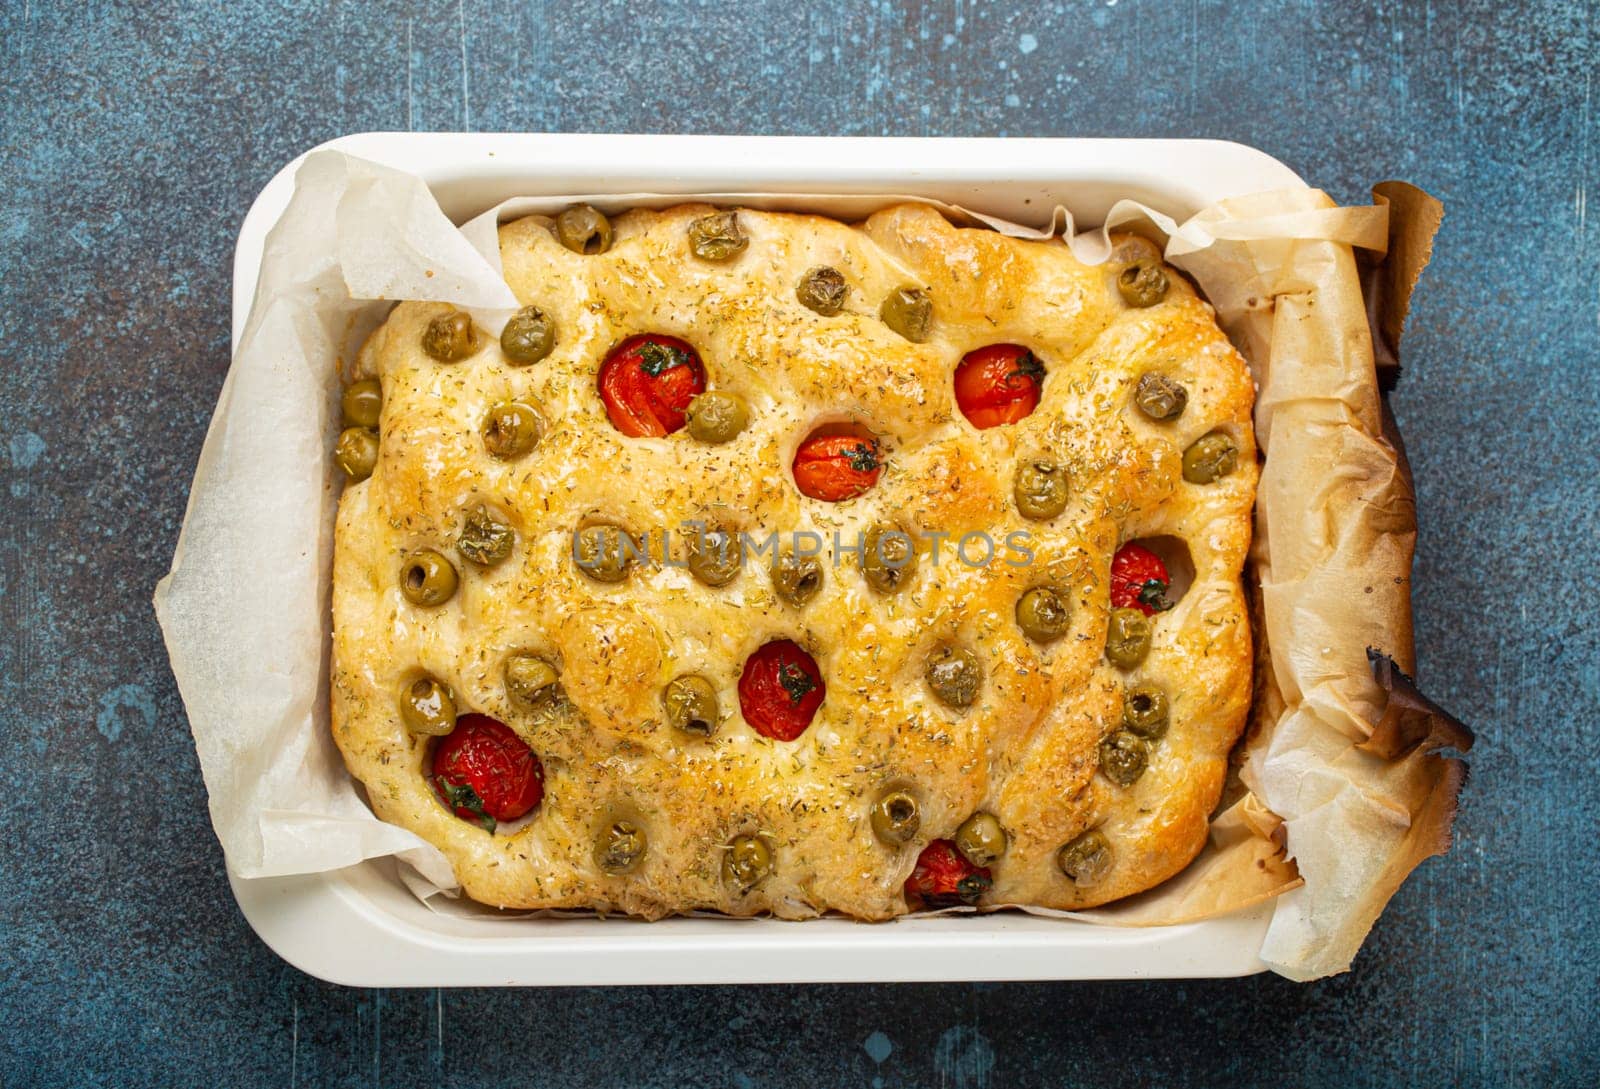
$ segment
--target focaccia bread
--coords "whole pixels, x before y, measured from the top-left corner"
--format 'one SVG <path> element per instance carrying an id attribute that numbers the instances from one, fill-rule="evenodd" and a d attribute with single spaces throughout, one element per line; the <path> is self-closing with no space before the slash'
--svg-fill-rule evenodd
<path id="1" fill-rule="evenodd" d="M 437 845 L 472 898 L 506 908 L 585 908 L 654 917 L 696 910 L 803 917 L 831 911 L 872 920 L 951 902 L 1081 909 L 1150 888 L 1182 869 L 1200 849 L 1251 699 L 1251 637 L 1242 583 L 1256 479 L 1251 377 L 1206 304 L 1142 237 L 1118 236 L 1107 264 L 1083 265 L 1060 240 L 1027 241 L 954 225 L 924 205 L 889 207 L 855 228 L 823 217 L 694 206 L 603 217 L 524 218 L 500 229 L 505 278 L 526 309 L 499 340 L 445 304 L 403 302 L 369 339 L 358 358 L 339 458 L 355 478 L 339 502 L 333 581 L 332 725 L 336 741 L 379 816 Z M 772 567 L 772 552 L 821 543 L 813 563 Z M 697 525 L 753 547 L 730 560 Z"/>

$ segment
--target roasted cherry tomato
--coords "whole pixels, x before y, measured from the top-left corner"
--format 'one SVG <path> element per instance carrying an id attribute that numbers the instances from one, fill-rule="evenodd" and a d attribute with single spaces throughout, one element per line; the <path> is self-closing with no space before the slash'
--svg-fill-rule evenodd
<path id="1" fill-rule="evenodd" d="M 1156 554 L 1138 544 L 1129 543 L 1122 546 L 1114 556 L 1111 567 L 1110 599 L 1113 608 L 1135 608 L 1147 616 L 1173 608 L 1174 603 L 1167 598 L 1171 581 L 1167 567 Z"/>
<path id="2" fill-rule="evenodd" d="M 923 849 L 904 888 L 909 901 L 931 907 L 940 907 L 958 904 L 974 905 L 993 884 L 990 868 L 975 866 L 962 855 L 954 841 L 941 838 L 930 843 Z"/>
<path id="3" fill-rule="evenodd" d="M 807 497 L 832 502 L 838 502 L 862 495 L 875 485 L 882 471 L 881 447 L 877 440 L 851 435 L 814 435 L 801 443 L 794 458 L 793 471 L 797 487 Z"/>
<path id="4" fill-rule="evenodd" d="M 543 796 L 543 767 L 535 754 L 509 727 L 489 716 L 472 713 L 458 717 L 454 730 L 436 744 L 433 761 L 433 782 L 438 794 L 459 818 L 476 822 L 492 833 L 498 821 L 516 820 L 538 806 Z"/>
<path id="5" fill-rule="evenodd" d="M 976 429 L 984 429 L 1016 422 L 1031 414 L 1038 405 L 1045 371 L 1037 357 L 1028 349 L 1014 343 L 988 346 L 968 353 L 957 367 L 954 380 L 956 400 L 961 411 Z"/>
<path id="6" fill-rule="evenodd" d="M 609 354 L 599 370 L 598 384 L 611 424 L 629 437 L 662 437 L 685 427 L 688 404 L 707 388 L 706 371 L 696 351 L 683 340 L 660 334 L 644 334 L 627 338 Z"/>
<path id="7" fill-rule="evenodd" d="M 746 661 L 738 686 L 741 712 L 748 723 L 761 735 L 780 741 L 793 741 L 806 730 L 824 699 L 826 688 L 820 670 L 812 656 L 791 640 L 781 640 L 765 644 Z"/>

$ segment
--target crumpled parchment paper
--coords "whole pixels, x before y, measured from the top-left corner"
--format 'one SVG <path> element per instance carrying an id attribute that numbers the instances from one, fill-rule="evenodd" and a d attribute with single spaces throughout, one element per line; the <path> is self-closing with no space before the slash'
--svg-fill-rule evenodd
<path id="1" fill-rule="evenodd" d="M 1061 234 L 1081 260 L 1098 263 L 1109 253 L 1107 229 L 1124 226 L 1167 238 L 1167 258 L 1197 280 L 1258 375 L 1257 438 L 1266 454 L 1253 556 L 1261 585 L 1257 634 L 1263 645 L 1255 718 L 1235 787 L 1213 823 L 1211 843 L 1189 869 L 1153 891 L 1077 917 L 1127 926 L 1194 920 L 1279 896 L 1262 958 L 1279 973 L 1305 979 L 1345 969 L 1391 893 L 1422 858 L 1446 848 L 1463 766 L 1430 753 L 1440 742 L 1465 747 L 1460 733 L 1422 731 L 1434 742 L 1384 748 L 1387 689 L 1365 665 L 1368 645 L 1412 668 L 1408 581 L 1415 524 L 1404 460 L 1384 437 L 1367 316 L 1351 246 L 1382 254 L 1390 231 L 1388 207 L 1339 208 L 1314 189 L 1231 200 L 1180 223 L 1131 200 L 1116 204 L 1102 228 L 1078 234 L 1067 210 L 1057 207 L 1043 228 L 1028 228 L 946 206 L 945 211 L 1024 238 Z M 154 598 L 203 769 L 214 827 L 234 873 L 250 878 L 324 871 L 394 854 L 414 868 L 406 883 L 422 897 L 456 885 L 443 855 L 413 834 L 375 819 L 332 744 L 326 713 L 331 531 L 340 485 L 330 454 L 338 426 L 338 374 L 393 299 L 442 300 L 468 308 L 493 333 L 518 304 L 499 275 L 497 222 L 587 199 L 606 210 L 703 201 L 809 211 L 849 220 L 908 197 L 757 194 L 618 195 L 511 200 L 457 230 L 418 178 L 337 152 L 316 152 L 303 161 L 289 206 L 267 238 L 257 291 L 200 458 L 172 568 Z"/>

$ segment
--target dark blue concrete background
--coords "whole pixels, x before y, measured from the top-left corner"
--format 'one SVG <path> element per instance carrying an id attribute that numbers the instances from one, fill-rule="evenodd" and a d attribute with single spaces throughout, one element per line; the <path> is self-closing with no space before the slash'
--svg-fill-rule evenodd
<path id="1" fill-rule="evenodd" d="M 0 709 L 0 1085 L 845 1086 L 1600 1085 L 1596 742 L 1600 740 L 1600 666 L 1591 553 L 1600 533 L 1597 237 L 1585 214 L 1595 174 L 1595 17 L 1589 4 L 1398 2 L 1366 7 L 1325 3 L 791 4 L 698 5 L 345 2 L 223 4 L 2 0 L 0 35 Z M 1480 730 L 1454 853 L 1428 864 L 1397 896 L 1350 975 L 1303 987 L 1272 977 L 1188 984 L 864 986 L 558 991 L 363 992 L 324 985 L 282 964 L 255 939 L 230 900 L 183 715 L 148 602 L 176 539 L 191 470 L 228 361 L 230 255 L 236 229 L 253 195 L 281 164 L 308 146 L 350 131 L 405 128 L 858 134 L 1209 136 L 1256 144 L 1347 201 L 1387 175 L 1411 179 L 1444 198 L 1450 213 L 1413 315 L 1397 409 L 1418 478 L 1422 524 L 1417 614 L 1422 682 Z"/>

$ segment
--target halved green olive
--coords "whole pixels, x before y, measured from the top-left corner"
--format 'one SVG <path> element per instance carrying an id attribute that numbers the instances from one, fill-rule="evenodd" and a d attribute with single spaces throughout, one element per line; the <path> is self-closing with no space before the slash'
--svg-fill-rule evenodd
<path id="1" fill-rule="evenodd" d="M 508 361 L 516 366 L 525 366 L 541 361 L 552 352 L 556 341 L 554 321 L 538 307 L 529 305 L 520 309 L 509 319 L 502 331 L 500 339 L 501 348 Z"/>
<path id="2" fill-rule="evenodd" d="M 687 429 L 695 440 L 711 444 L 721 444 L 732 440 L 748 426 L 748 409 L 743 399 L 736 395 L 725 391 L 711 390 L 698 395 L 690 403 L 687 410 Z"/>
<path id="3" fill-rule="evenodd" d="M 914 796 L 902 789 L 892 789 L 883 794 L 873 806 L 870 815 L 870 820 L 875 836 L 886 845 L 897 846 L 907 843 L 915 836 L 920 827 L 920 807 Z"/>
<path id="4" fill-rule="evenodd" d="M 1113 858 L 1111 845 L 1105 834 L 1098 829 L 1090 829 L 1063 846 L 1058 853 L 1057 862 L 1061 871 L 1078 885 L 1090 885 L 1102 879 L 1110 870 Z"/>
<path id="5" fill-rule="evenodd" d="M 379 437 L 375 431 L 362 427 L 351 427 L 343 430 L 338 437 L 334 454 L 335 461 L 353 483 L 367 479 L 375 469 L 379 454 Z"/>
<path id="6" fill-rule="evenodd" d="M 1182 384 L 1163 374 L 1153 371 L 1143 373 L 1136 384 L 1134 400 L 1138 408 L 1154 420 L 1169 420 L 1179 418 L 1186 408 L 1188 397 L 1187 390 Z"/>
<path id="7" fill-rule="evenodd" d="M 482 431 L 485 448 L 490 455 L 500 460 L 512 460 L 524 455 L 533 449 L 541 438 L 543 427 L 539 414 L 528 404 L 516 401 L 506 401 L 493 406 L 486 416 Z"/>
<path id="8" fill-rule="evenodd" d="M 1105 655 L 1112 663 L 1124 669 L 1134 668 L 1144 660 L 1150 649 L 1152 627 L 1150 619 L 1137 609 L 1129 607 L 1113 609 L 1109 619 Z"/>
<path id="9" fill-rule="evenodd" d="M 606 252 L 612 246 L 613 232 L 611 224 L 605 215 L 585 203 L 568 209 L 558 215 L 555 222 L 556 235 L 561 244 L 573 252 L 585 255 L 595 255 Z"/>
<path id="10" fill-rule="evenodd" d="M 627 818 L 618 818 L 602 829 L 597 839 L 595 854 L 596 863 L 604 872 L 614 875 L 622 875 L 633 872 L 643 859 L 647 848 L 647 837 L 642 827 L 634 820 Z"/>
<path id="11" fill-rule="evenodd" d="M 964 708 L 972 705 L 982 684 L 983 671 L 976 655 L 966 648 L 946 646 L 937 650 L 929 656 L 925 668 L 925 678 L 929 687 L 942 702 L 951 707 Z"/>
<path id="12" fill-rule="evenodd" d="M 924 288 L 902 287 L 891 292 L 882 303 L 879 312 L 880 320 L 891 329 L 909 341 L 919 344 L 927 339 L 931 326 L 933 314 L 932 298 Z"/>
<path id="13" fill-rule="evenodd" d="M 411 733 L 442 737 L 453 730 L 456 718 L 456 708 L 453 696 L 445 685 L 431 676 L 423 676 L 411 682 L 401 692 L 400 707 L 402 722 Z"/>
<path id="14" fill-rule="evenodd" d="M 1018 465 L 1014 485 L 1014 497 L 1018 512 L 1028 519 L 1044 520 L 1056 517 L 1064 510 L 1068 500 L 1068 484 L 1066 470 L 1049 460 L 1030 460 Z"/>
<path id="15" fill-rule="evenodd" d="M 640 558 L 638 543 L 621 528 L 613 525 L 598 524 L 581 528 L 573 539 L 573 559 L 583 573 L 596 581 L 604 583 L 617 583 L 626 578 L 634 562 Z"/>
<path id="16" fill-rule="evenodd" d="M 1066 600 L 1056 589 L 1046 586 L 1032 587 L 1020 596 L 1015 610 L 1017 623 L 1023 632 L 1030 640 L 1041 643 L 1048 643 L 1060 638 L 1068 630 L 1070 623 L 1070 610 Z"/>
<path id="17" fill-rule="evenodd" d="M 1101 769 L 1109 780 L 1123 787 L 1130 786 L 1141 777 L 1147 768 L 1149 751 L 1147 742 L 1130 731 L 1116 730 L 1099 744 L 1099 757 Z"/>
<path id="18" fill-rule="evenodd" d="M 830 266 L 818 266 L 808 270 L 799 281 L 796 291 L 797 298 L 803 305 L 822 316 L 834 316 L 841 312 L 848 297 L 848 285 L 842 273 Z"/>
<path id="19" fill-rule="evenodd" d="M 457 543 L 457 550 L 464 559 L 478 566 L 488 568 L 503 562 L 511 553 L 515 539 L 515 533 L 509 525 L 499 521 L 484 507 L 480 506 L 467 515 Z"/>
<path id="20" fill-rule="evenodd" d="M 424 352 L 435 360 L 448 363 L 464 359 L 479 350 L 480 343 L 477 331 L 470 315 L 459 310 L 433 317 L 424 331 L 421 342 Z"/>
<path id="21" fill-rule="evenodd" d="M 513 702 L 532 707 L 543 703 L 556 693 L 558 677 L 557 671 L 549 661 L 536 655 L 522 653 L 512 655 L 506 659 L 503 669 L 503 674 L 506 691 Z"/>
<path id="22" fill-rule="evenodd" d="M 784 545 L 777 551 L 770 566 L 770 572 L 774 588 L 779 597 L 793 605 L 802 606 L 812 599 L 823 585 L 823 566 L 815 556 L 801 556 L 791 545 Z"/>
<path id="23" fill-rule="evenodd" d="M 709 737 L 715 732 L 719 723 L 719 705 L 715 688 L 704 676 L 690 674 L 676 678 L 665 687 L 662 698 L 667 723 L 675 729 L 697 737 Z"/>
<path id="24" fill-rule="evenodd" d="M 958 828 L 955 835 L 956 846 L 963 856 L 975 866 L 986 867 L 995 863 L 1007 851 L 1008 837 L 999 821 L 993 814 L 983 811 L 978 811 L 969 816 Z"/>
<path id="25" fill-rule="evenodd" d="M 1146 739 L 1158 739 L 1166 733 L 1169 722 L 1169 702 L 1166 693 L 1159 685 L 1149 682 L 1142 682 L 1131 686 L 1125 691 L 1122 716 L 1125 728 Z"/>
<path id="26" fill-rule="evenodd" d="M 376 429 L 380 421 L 382 402 L 381 384 L 377 379 L 364 379 L 353 383 L 343 391 L 341 402 L 342 415 L 345 425 Z"/>
<path id="27" fill-rule="evenodd" d="M 1155 305 L 1164 299 L 1170 287 L 1169 279 L 1159 264 L 1154 262 L 1139 262 L 1124 269 L 1119 275 L 1117 281 L 1118 290 L 1124 302 L 1130 307 L 1145 308 Z"/>
<path id="28" fill-rule="evenodd" d="M 736 212 L 727 211 L 706 215 L 693 220 L 688 229 L 690 248 L 695 255 L 704 260 L 718 262 L 727 260 L 741 253 L 748 247 L 749 239 L 740 226 Z"/>
<path id="29" fill-rule="evenodd" d="M 725 882 L 741 891 L 748 890 L 763 880 L 771 873 L 773 866 L 772 851 L 766 842 L 757 836 L 738 836 L 731 841 L 724 854 L 722 865 L 722 875 Z"/>
<path id="30" fill-rule="evenodd" d="M 742 560 L 742 550 L 737 536 L 720 529 L 703 529 L 699 532 L 688 534 L 686 542 L 686 564 L 695 577 L 708 586 L 722 586 L 733 580 L 739 572 Z"/>
<path id="31" fill-rule="evenodd" d="M 874 589 L 886 594 L 898 592 L 911 582 L 917 572 L 917 556 L 909 534 L 895 528 L 880 525 L 870 528 L 864 535 L 860 560 L 863 576 Z"/>
<path id="32" fill-rule="evenodd" d="M 1196 484 L 1208 484 L 1235 471 L 1238 465 L 1238 448 L 1232 438 L 1221 432 L 1212 432 L 1195 441 L 1184 453 L 1182 460 L 1184 480 Z"/>
<path id="33" fill-rule="evenodd" d="M 437 606 L 449 600 L 455 594 L 458 584 L 458 575 L 453 565 L 439 552 L 429 549 L 420 549 L 408 555 L 403 564 L 400 577 L 400 587 L 404 596 L 413 604 L 421 606 Z"/>

